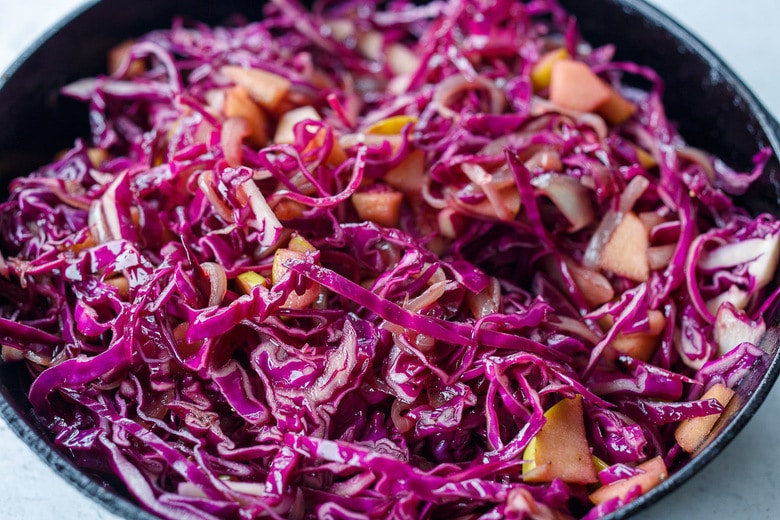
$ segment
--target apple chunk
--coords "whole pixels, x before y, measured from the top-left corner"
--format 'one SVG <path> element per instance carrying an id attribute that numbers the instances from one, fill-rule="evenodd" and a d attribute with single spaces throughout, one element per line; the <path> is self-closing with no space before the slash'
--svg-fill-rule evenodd
<path id="1" fill-rule="evenodd" d="M 386 190 L 355 192 L 351 197 L 351 201 L 357 212 L 360 219 L 367 221 L 371 221 L 382 226 L 389 227 L 398 227 L 403 199 L 403 194 L 394 190 L 388 189 Z"/>
<path id="2" fill-rule="evenodd" d="M 688 453 L 694 453 L 704 442 L 719 418 L 721 414 L 710 415 L 686 419 L 680 422 L 675 431 L 675 438 L 682 449 Z M 721 383 L 717 383 L 707 390 L 701 398 L 703 400 L 714 398 L 725 407 L 734 395 L 736 393 Z"/>
<path id="3" fill-rule="evenodd" d="M 650 360 L 655 352 L 660 340 L 660 335 L 663 331 L 666 325 L 666 317 L 661 311 L 650 309 L 648 312 L 648 330 L 646 331 L 627 333 L 618 333 L 610 344 L 611 348 L 621 353 L 646 362 Z M 613 315 L 607 315 L 599 322 L 607 329 L 611 328 L 614 320 Z"/>
<path id="4" fill-rule="evenodd" d="M 560 60 L 568 59 L 569 55 L 566 48 L 562 47 L 549 51 L 540 57 L 539 61 L 533 66 L 531 72 L 531 78 L 534 91 L 537 92 L 549 86 L 551 80 L 553 65 Z"/>
<path id="5" fill-rule="evenodd" d="M 613 482 L 600 488 L 591 494 L 590 498 L 593 503 L 597 505 L 614 498 L 624 499 L 632 490 L 638 487 L 640 488 L 640 495 L 645 493 L 659 484 L 668 477 L 668 472 L 662 457 L 658 456 L 637 466 L 639 473 L 633 476 Z"/>
<path id="6" fill-rule="evenodd" d="M 550 92 L 549 97 L 552 102 L 561 107 L 582 112 L 592 112 L 609 100 L 612 90 L 609 85 L 596 75 L 586 63 L 568 59 L 559 59 L 552 64 L 550 82 Z"/>
<path id="7" fill-rule="evenodd" d="M 552 482 L 555 478 L 567 482 L 584 484 L 596 482 L 597 478 L 588 442 L 586 437 L 583 416 L 582 396 L 578 395 L 572 399 L 564 399 L 552 407 L 544 414 L 547 421 L 536 436 L 531 441 L 524 452 L 523 479 L 527 482 Z"/>
<path id="8" fill-rule="evenodd" d="M 281 248 L 276 250 L 273 260 L 271 282 L 275 286 L 290 269 L 284 264 L 288 260 L 305 260 L 307 252 L 312 252 L 317 250 L 304 239 L 295 237 L 291 240 L 288 248 Z M 315 303 L 319 297 L 321 292 L 321 285 L 311 282 L 301 294 L 294 291 L 290 293 L 282 306 L 283 308 L 300 309 L 306 308 Z"/>
<path id="9" fill-rule="evenodd" d="M 625 121 L 635 113 L 637 107 L 626 99 L 592 71 L 587 64 L 574 60 L 557 58 L 553 57 L 548 58 L 552 61 L 549 83 L 550 91 L 549 97 L 552 102 L 561 107 L 582 112 L 597 112 L 609 122 L 613 124 L 619 124 Z"/>
<path id="10" fill-rule="evenodd" d="M 638 282 L 647 281 L 649 277 L 649 268 L 647 254 L 649 239 L 645 226 L 635 213 L 627 212 L 622 217 L 601 252 L 599 258 L 599 265 L 603 269 Z"/>
<path id="11" fill-rule="evenodd" d="M 724 303 L 719 306 L 713 328 L 713 337 L 718 345 L 718 355 L 721 356 L 729 352 L 744 342 L 749 342 L 757 346 L 766 331 L 766 324 L 762 318 L 757 321 L 750 320 L 746 313 L 742 310 L 738 309 L 729 303 Z"/>

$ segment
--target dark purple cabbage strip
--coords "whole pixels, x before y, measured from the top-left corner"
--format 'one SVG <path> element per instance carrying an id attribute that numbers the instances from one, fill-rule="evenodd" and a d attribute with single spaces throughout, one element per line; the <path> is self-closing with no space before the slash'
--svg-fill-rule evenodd
<path id="1" fill-rule="evenodd" d="M 729 196 L 743 193 L 764 171 L 771 152 L 759 149 L 745 173 L 687 145 L 665 113 L 662 78 L 640 63 L 614 61 L 618 48 L 584 46 L 576 22 L 554 0 L 453 0 L 416 5 L 407 0 L 318 2 L 310 12 L 295 0 L 274 0 L 263 7 L 263 20 L 216 28 L 176 19 L 171 28 L 137 37 L 115 73 L 67 85 L 63 93 L 87 103 L 91 133 L 48 165 L 9 184 L 9 200 L 0 205 L 0 337 L 3 364 L 16 362 L 32 376 L 29 401 L 59 447 L 92 474 L 117 476 L 144 508 L 164 518 L 482 518 L 600 518 L 639 497 L 639 488 L 594 507 L 581 482 L 525 482 L 523 460 L 527 446 L 550 421 L 544 414 L 560 400 L 582 395 L 587 445 L 610 467 L 601 474 L 604 485 L 628 477 L 635 466 L 658 454 L 674 469 L 689 460 L 674 438 L 675 422 L 722 413 L 722 405 L 699 397 L 715 383 L 735 389 L 767 356 L 752 340 L 718 345 L 718 298 L 728 298 L 726 318 L 763 327 L 763 316 L 780 292 L 766 280 L 780 225 L 773 215 L 751 216 Z M 563 46 L 636 106 L 636 113 L 620 124 L 553 105 L 547 88 L 535 86 L 530 73 L 547 50 Z M 649 242 L 671 254 L 642 281 L 609 271 L 590 242 L 618 212 L 636 214 L 648 227 Z M 235 86 L 224 65 L 261 69 L 291 83 L 279 106 L 258 105 L 270 139 L 232 135 L 222 94 Z M 357 201 L 362 193 L 402 194 L 398 225 L 362 219 Z M 291 143 L 272 140 L 283 112 L 308 105 L 322 120 L 297 123 Z M 645 335 L 658 310 L 666 321 L 646 352 L 620 352 L 619 342 Z M 539 176 L 566 176 L 563 192 L 582 206 L 537 189 Z M 387 174 L 423 161 L 422 177 L 401 188 Z M 405 117 L 388 137 L 369 130 L 395 116 Z M 569 203 L 593 216 L 573 232 Z M 371 37 L 403 60 L 370 56 Z M 622 86 L 631 74 L 651 83 L 649 93 Z M 589 281 L 611 292 L 594 302 Z M 290 255 L 302 238 L 313 251 Z M 711 259 L 725 245 L 726 251 L 714 268 Z M 642 185 L 642 191 L 629 198 L 625 189 Z M 760 244 L 752 257 L 742 246 Z M 359 31 L 341 40 L 343 29 Z"/>

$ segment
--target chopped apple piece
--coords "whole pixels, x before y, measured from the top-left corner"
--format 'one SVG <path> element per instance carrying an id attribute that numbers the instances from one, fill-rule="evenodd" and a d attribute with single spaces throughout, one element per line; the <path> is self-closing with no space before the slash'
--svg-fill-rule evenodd
<path id="1" fill-rule="evenodd" d="M 357 48 L 363 56 L 375 61 L 379 61 L 383 54 L 384 40 L 384 36 L 379 31 L 367 31 L 358 34 L 357 41 Z"/>
<path id="2" fill-rule="evenodd" d="M 613 482 L 598 489 L 590 495 L 590 500 L 597 505 L 614 498 L 624 499 L 634 488 L 639 487 L 642 495 L 665 480 L 668 476 L 668 472 L 662 457 L 658 456 L 637 466 L 636 469 L 640 471 L 637 475 Z"/>
<path id="3" fill-rule="evenodd" d="M 713 316 L 717 315 L 719 309 L 723 303 L 728 302 L 736 308 L 739 309 L 745 309 L 749 301 L 749 293 L 735 285 L 731 285 L 727 290 L 719 294 L 705 303 L 708 310 Z"/>
<path id="4" fill-rule="evenodd" d="M 660 311 L 652 309 L 648 311 L 648 332 L 618 333 L 614 339 L 610 344 L 611 348 L 621 353 L 646 362 L 650 360 L 655 352 L 660 340 L 660 335 L 663 331 L 666 325 L 666 316 Z M 612 315 L 607 315 L 599 322 L 607 328 L 611 328 L 613 323 L 613 319 Z"/>
<path id="5" fill-rule="evenodd" d="M 323 23 L 323 27 L 328 29 L 333 38 L 339 41 L 344 41 L 355 34 L 356 29 L 354 24 L 351 20 L 345 19 L 335 19 L 333 20 L 329 20 Z"/>
<path id="6" fill-rule="evenodd" d="M 766 331 L 766 325 L 763 319 L 757 321 L 751 321 L 743 311 L 736 308 L 731 305 L 725 304 L 719 307 L 717 312 L 713 330 L 713 337 L 718 345 L 718 355 L 722 356 L 735 348 L 740 344 L 744 342 L 749 342 L 755 345 L 760 341 Z"/>
<path id="7" fill-rule="evenodd" d="M 425 177 L 425 153 L 421 150 L 414 150 L 397 165 L 386 173 L 383 178 L 384 182 L 396 189 L 407 194 L 418 194 L 422 189 Z"/>
<path id="8" fill-rule="evenodd" d="M 553 65 L 557 62 L 569 58 L 566 48 L 562 47 L 549 51 L 541 56 L 539 60 L 533 67 L 530 75 L 533 87 L 536 92 L 548 87 L 550 84 Z"/>
<path id="9" fill-rule="evenodd" d="M 582 112 L 593 112 L 609 100 L 612 93 L 611 87 L 601 79 L 584 63 L 568 59 L 557 60 L 552 66 L 550 82 L 550 100 L 555 104 L 561 107 Z"/>
<path id="10" fill-rule="evenodd" d="M 722 414 L 714 414 L 682 420 L 675 430 L 675 438 L 682 449 L 688 453 L 695 453 L 704 442 L 719 418 Z M 701 398 L 703 400 L 714 398 L 725 407 L 734 395 L 736 393 L 721 383 L 717 383 L 707 390 Z"/>
<path id="11" fill-rule="evenodd" d="M 402 44 L 394 43 L 389 45 L 385 53 L 388 65 L 393 74 L 398 75 L 415 73 L 419 68 L 421 61 L 419 57 L 408 47 Z"/>
<path id="12" fill-rule="evenodd" d="M 647 281 L 649 274 L 649 268 L 647 254 L 649 242 L 648 234 L 641 220 L 632 212 L 625 213 L 602 250 L 599 257 L 599 265 L 603 269 L 638 282 Z"/>
<path id="13" fill-rule="evenodd" d="M 585 431 L 583 416 L 582 396 L 578 395 L 572 399 L 564 399 L 552 407 L 544 414 L 547 421 L 536 436 L 530 442 L 523 454 L 523 480 L 529 482 L 552 482 L 555 478 L 567 482 L 584 484 L 596 482 L 597 477 Z"/>
<path id="14" fill-rule="evenodd" d="M 605 118 L 608 122 L 616 125 L 624 122 L 632 116 L 636 111 L 636 106 L 613 89 L 609 97 L 605 103 L 598 107 L 597 112 Z"/>
<path id="15" fill-rule="evenodd" d="M 279 120 L 274 138 L 274 143 L 281 144 L 291 144 L 295 142 L 294 128 L 296 124 L 307 120 L 318 121 L 322 121 L 319 114 L 312 106 L 303 106 L 284 113 Z"/>
<path id="16" fill-rule="evenodd" d="M 305 260 L 306 252 L 297 251 L 287 248 L 281 248 L 276 250 L 272 265 L 272 285 L 276 285 L 287 272 L 290 269 L 283 263 L 290 259 Z M 313 283 L 301 295 L 294 291 L 290 293 L 282 306 L 286 308 L 300 309 L 308 307 L 314 303 L 318 298 L 320 294 L 320 288 L 319 284 Z"/>
<path id="17" fill-rule="evenodd" d="M 650 270 L 657 270 L 665 268 L 671 260 L 676 250 L 676 244 L 666 244 L 668 245 L 652 246 L 647 249 L 647 259 Z"/>
<path id="18" fill-rule="evenodd" d="M 264 277 L 258 273 L 252 271 L 248 271 L 238 275 L 236 279 L 237 284 L 244 294 L 249 294 L 253 287 L 261 285 L 265 286 L 267 282 L 265 277 Z"/>
<path id="19" fill-rule="evenodd" d="M 98 168 L 102 165 L 102 163 L 110 159 L 110 154 L 106 150 L 99 148 L 93 147 L 87 148 L 87 155 L 93 167 Z"/>
<path id="20" fill-rule="evenodd" d="M 328 155 L 325 159 L 326 163 L 331 166 L 338 166 L 345 162 L 347 158 L 346 152 L 336 138 L 333 139 L 332 147 Z M 305 155 L 311 152 L 318 152 L 324 145 L 327 134 L 327 130 L 322 127 L 306 145 L 302 150 L 300 154 Z"/>
<path id="21" fill-rule="evenodd" d="M 307 208 L 306 206 L 296 201 L 285 199 L 281 199 L 276 202 L 272 208 L 274 213 L 279 220 L 289 220 L 303 216 L 304 212 Z"/>
<path id="22" fill-rule="evenodd" d="M 580 291 L 587 304 L 591 307 L 595 307 L 613 299 L 615 295 L 613 287 L 607 279 L 601 274 L 593 270 L 582 267 L 569 258 L 565 259 L 566 265 L 577 287 Z"/>
<path id="23" fill-rule="evenodd" d="M 755 277 L 756 288 L 762 288 L 771 282 L 780 258 L 780 233 L 761 239 L 761 243 L 759 249 L 761 253 L 759 257 L 748 265 L 748 272 Z"/>
<path id="24" fill-rule="evenodd" d="M 276 108 L 289 91 L 291 84 L 289 80 L 276 74 L 260 69 L 251 69 L 233 65 L 225 65 L 219 71 L 229 78 L 236 84 L 244 87 L 252 99 L 266 108 L 271 109 Z"/>
<path id="25" fill-rule="evenodd" d="M 317 250 L 310 242 L 300 235 L 296 234 L 290 239 L 288 244 L 288 248 L 293 251 L 301 253 L 314 252 Z"/>
<path id="26" fill-rule="evenodd" d="M 595 471 L 598 473 L 609 468 L 609 464 L 600 458 L 594 455 L 592 455 L 592 459 Z"/>
<path id="27" fill-rule="evenodd" d="M 220 137 L 220 146 L 222 147 L 225 159 L 229 166 L 236 167 L 241 164 L 242 156 L 241 144 L 244 139 L 252 134 L 252 129 L 249 122 L 241 116 L 228 118 L 223 124 Z"/>
<path id="28" fill-rule="evenodd" d="M 383 191 L 376 191 L 356 192 L 351 197 L 351 201 L 357 212 L 360 219 L 374 222 L 382 226 L 389 227 L 396 227 L 399 223 L 401 206 L 403 201 L 403 194 L 399 192 L 391 190 L 385 190 Z"/>
<path id="29" fill-rule="evenodd" d="M 251 131 L 249 138 L 249 142 L 258 147 L 264 146 L 268 140 L 268 123 L 266 115 L 259 107 L 249 96 L 248 92 L 242 87 L 237 86 L 226 90 L 225 93 L 222 111 L 226 118 L 238 117 L 242 117 L 248 121 Z"/>
<path id="30" fill-rule="evenodd" d="M 597 112 L 612 124 L 620 124 L 630 117 L 636 110 L 635 105 L 627 100 L 593 72 L 585 63 L 569 59 L 557 59 L 552 65 L 551 70 L 549 99 L 555 104 L 564 108 L 581 112 Z"/>

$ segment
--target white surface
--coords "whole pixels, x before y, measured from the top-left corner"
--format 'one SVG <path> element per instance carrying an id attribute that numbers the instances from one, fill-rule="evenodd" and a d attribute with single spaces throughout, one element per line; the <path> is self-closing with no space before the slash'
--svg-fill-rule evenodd
<path id="1" fill-rule="evenodd" d="M 776 518 L 780 509 L 780 417 L 780 386 L 771 394 L 754 419 L 712 464 L 673 494 L 636 518 L 646 520 L 684 517 L 688 520 L 763 519 Z M 777 36 L 777 22 L 780 18 L 780 3 L 773 0 L 751 0 L 747 3 L 728 0 L 651 0 L 698 35 L 726 60 L 776 116 L 780 116 L 780 78 L 776 66 L 780 58 L 780 40 Z M 16 520 L 57 518 L 63 520 L 113 520 L 117 518 L 76 491 L 57 476 L 11 433 L 5 423 L 0 420 L 0 519 Z M 80 4 L 79 0 L 0 0 L 0 71 L 4 71 L 17 54 L 72 8 Z"/>

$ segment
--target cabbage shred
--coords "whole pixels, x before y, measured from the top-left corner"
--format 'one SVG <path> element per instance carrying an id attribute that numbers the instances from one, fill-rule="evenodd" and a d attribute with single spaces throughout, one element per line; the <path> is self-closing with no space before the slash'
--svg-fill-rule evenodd
<path id="1" fill-rule="evenodd" d="M 764 353 L 758 346 L 769 285 L 777 263 L 780 223 L 769 215 L 751 216 L 731 200 L 760 175 L 770 153 L 759 149 L 752 172 L 738 173 L 708 154 L 688 146 L 663 114 L 661 79 L 645 67 L 612 61 L 614 47 L 591 48 L 577 36 L 576 23 L 553 1 L 453 0 L 417 6 L 407 1 L 322 3 L 309 12 L 291 0 L 276 0 L 266 5 L 262 21 L 223 27 L 175 24 L 126 44 L 111 74 L 70 84 L 62 92 L 88 102 L 92 132 L 50 164 L 12 182 L 0 215 L 2 360 L 25 363 L 32 379 L 28 399 L 57 444 L 89 472 L 118 476 L 142 506 L 164 518 L 542 518 L 597 517 L 616 510 L 637 495 L 637 490 L 594 507 L 582 482 L 524 482 L 522 453 L 547 421 L 543 413 L 560 400 L 582 395 L 588 446 L 605 465 L 602 484 L 637 473 L 632 468 L 659 455 L 670 469 L 688 460 L 673 438 L 678 421 L 721 413 L 722 403 L 697 398 L 718 382 L 732 389 Z M 617 123 L 599 110 L 579 110 L 557 104 L 538 64 L 553 51 L 585 65 L 630 107 L 630 115 Z M 641 75 L 653 85 L 647 92 L 621 86 L 623 75 Z M 614 237 L 639 233 L 644 241 L 617 242 Z M 745 336 L 728 334 L 732 323 L 744 324 Z M 617 248 L 628 261 L 620 263 L 607 251 Z"/>

